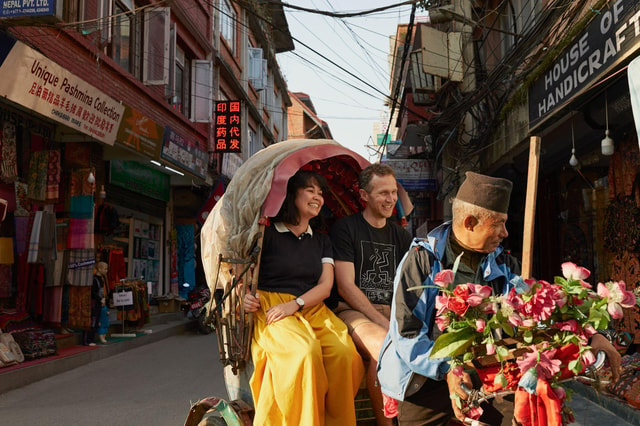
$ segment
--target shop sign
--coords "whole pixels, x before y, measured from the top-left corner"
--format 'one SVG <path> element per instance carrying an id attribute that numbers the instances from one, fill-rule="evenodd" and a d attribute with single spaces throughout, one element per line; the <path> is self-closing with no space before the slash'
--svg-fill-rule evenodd
<path id="1" fill-rule="evenodd" d="M 231 153 L 223 154 L 221 173 L 228 178 L 232 178 L 236 172 L 240 167 L 243 163 L 243 160 L 241 156 L 236 154 Z"/>
<path id="2" fill-rule="evenodd" d="M 215 107 L 215 152 L 230 152 L 241 153 L 241 110 L 240 101 L 217 101 Z"/>
<path id="3" fill-rule="evenodd" d="M 56 0 L 2 0 L 0 3 L 0 17 L 5 18 L 14 18 L 18 17 L 22 18 L 27 17 L 33 17 L 50 16 L 55 14 L 56 10 Z"/>
<path id="4" fill-rule="evenodd" d="M 170 176 L 136 161 L 110 160 L 110 183 L 137 193 L 156 199 L 168 202 L 170 198 Z"/>
<path id="5" fill-rule="evenodd" d="M 3 105 L 0 105 L 0 122 L 9 122 L 15 125 L 28 129 L 31 133 L 35 133 L 46 138 L 53 138 L 54 130 L 53 126 L 37 120 L 33 117 Z"/>
<path id="6" fill-rule="evenodd" d="M 207 152 L 199 148 L 197 144 L 191 141 L 168 126 L 165 126 L 161 157 L 189 172 L 203 179 L 207 178 L 207 166 L 209 156 Z"/>
<path id="7" fill-rule="evenodd" d="M 126 105 L 123 118 L 118 130 L 117 137 L 117 142 L 141 153 L 150 158 L 155 159 L 159 158 L 161 148 L 163 140 L 164 128 L 140 112 Z"/>
<path id="8" fill-rule="evenodd" d="M 397 181 L 402 185 L 404 189 L 408 191 L 419 190 L 431 190 L 433 191 L 437 189 L 437 182 L 433 177 L 432 166 L 429 160 L 400 159 L 388 159 L 383 162 L 391 167 L 395 172 Z"/>
<path id="9" fill-rule="evenodd" d="M 585 90 L 614 67 L 640 47 L 640 3 L 635 0 L 618 0 L 610 4 L 609 8 L 601 10 L 587 27 L 555 61 L 541 77 L 532 84 L 529 90 L 529 128 L 534 128 Z"/>
<path id="10" fill-rule="evenodd" d="M 0 52 L 0 95 L 14 102 L 78 131 L 110 145 L 114 144 L 116 135 L 124 110 L 124 106 L 23 43 L 10 39 L 6 36 L 0 36 L 0 45 L 7 43 L 15 43 L 13 48 Z"/>

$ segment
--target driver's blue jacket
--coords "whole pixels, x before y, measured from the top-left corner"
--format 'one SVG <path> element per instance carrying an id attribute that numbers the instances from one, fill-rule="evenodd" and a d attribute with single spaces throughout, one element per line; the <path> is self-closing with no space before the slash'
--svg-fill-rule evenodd
<path id="1" fill-rule="evenodd" d="M 434 380 L 443 380 L 449 368 L 447 359 L 431 359 L 430 354 L 433 346 L 432 331 L 435 318 L 435 301 L 438 291 L 433 282 L 434 275 L 444 269 L 450 269 L 455 259 L 445 259 L 448 238 L 451 231 L 451 223 L 447 222 L 430 232 L 426 239 L 414 239 L 409 250 L 402 259 L 396 272 L 394 283 L 394 291 L 391 309 L 390 327 L 379 356 L 378 367 L 378 376 L 382 392 L 386 395 L 401 400 L 417 391 L 428 378 Z M 480 265 L 481 276 L 476 283 L 490 285 L 505 295 L 513 285 L 509 282 L 520 273 L 520 265 L 514 257 L 504 251 L 500 245 L 494 252 L 487 254 Z M 406 290 L 419 285 L 428 285 L 433 287 L 418 290 Z"/>

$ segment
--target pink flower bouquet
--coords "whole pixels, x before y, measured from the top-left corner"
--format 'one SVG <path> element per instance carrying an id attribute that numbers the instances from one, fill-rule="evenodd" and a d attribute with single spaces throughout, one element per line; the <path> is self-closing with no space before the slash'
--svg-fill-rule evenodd
<path id="1" fill-rule="evenodd" d="M 453 286 L 454 271 L 446 270 L 436 274 L 434 281 L 441 291 L 436 300 L 436 325 L 443 333 L 436 340 L 431 352 L 431 358 L 449 358 L 452 369 L 479 359 L 482 366 L 492 365 L 491 374 L 479 373 L 489 391 L 500 389 L 524 391 L 535 397 L 541 379 L 552 391 L 552 399 L 562 404 L 567 392 L 558 386 L 560 380 L 579 374 L 595 360 L 588 344 L 590 337 L 600 329 L 606 329 L 611 319 L 623 318 L 623 308 L 630 308 L 640 303 L 636 294 L 627 290 L 624 281 L 599 283 L 595 292 L 585 280 L 591 275 L 589 270 L 568 262 L 562 265 L 562 277 L 556 277 L 553 284 L 546 281 L 520 278 L 513 281 L 511 290 L 505 295 L 493 295 L 491 287 L 470 283 Z M 571 418 L 564 416 L 563 423 Z M 487 383 L 487 376 L 493 381 Z"/>

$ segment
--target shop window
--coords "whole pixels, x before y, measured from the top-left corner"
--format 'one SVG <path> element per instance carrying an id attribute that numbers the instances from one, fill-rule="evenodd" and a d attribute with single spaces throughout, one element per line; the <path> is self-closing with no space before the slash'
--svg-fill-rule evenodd
<path id="1" fill-rule="evenodd" d="M 228 0 L 220 0 L 220 33 L 231 51 L 235 54 L 236 48 L 236 39 L 237 33 L 236 29 L 237 19 L 237 15 L 235 9 L 233 8 Z"/>

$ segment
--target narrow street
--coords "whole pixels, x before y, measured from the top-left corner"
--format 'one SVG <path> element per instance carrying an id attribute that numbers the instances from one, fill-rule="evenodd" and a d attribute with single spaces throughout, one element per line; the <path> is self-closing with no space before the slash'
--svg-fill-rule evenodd
<path id="1" fill-rule="evenodd" d="M 183 424 L 192 402 L 208 396 L 226 396 L 215 334 L 205 335 L 188 332 L 131 350 L 75 369 L 7 393 L 0 395 L 0 424 L 15 425 L 136 425 L 172 426 Z"/>

